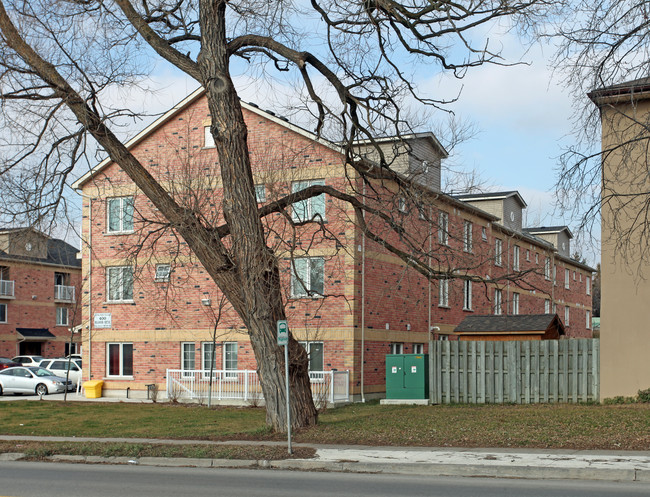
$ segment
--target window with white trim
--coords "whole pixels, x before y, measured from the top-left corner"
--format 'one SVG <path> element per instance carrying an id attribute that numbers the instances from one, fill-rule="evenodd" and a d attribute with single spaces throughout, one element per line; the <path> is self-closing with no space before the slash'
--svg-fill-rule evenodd
<path id="1" fill-rule="evenodd" d="M 134 228 L 133 217 L 134 219 L 134 198 L 131 196 L 127 196 L 123 197 L 116 197 L 107 199 L 107 233 L 128 233 L 133 232 Z"/>
<path id="2" fill-rule="evenodd" d="M 550 258 L 548 257 L 545 258 L 544 267 L 544 276 L 546 280 L 550 280 Z"/>
<path id="3" fill-rule="evenodd" d="M 404 343 L 399 343 L 395 342 L 390 344 L 390 354 L 403 354 L 404 347 Z"/>
<path id="4" fill-rule="evenodd" d="M 68 326 L 69 324 L 69 309 L 66 307 L 57 307 L 56 310 L 56 325 L 59 326 Z"/>
<path id="5" fill-rule="evenodd" d="M 544 313 L 546 314 L 550 314 L 551 310 L 551 306 L 550 301 L 549 299 L 545 299 L 544 304 Z"/>
<path id="6" fill-rule="evenodd" d="M 210 126 L 204 126 L 204 148 L 213 148 L 216 146 L 214 138 L 211 132 Z"/>
<path id="7" fill-rule="evenodd" d="M 530 250 L 528 249 L 526 249 L 526 261 L 530 261 Z"/>
<path id="8" fill-rule="evenodd" d="M 223 368 L 225 371 L 225 378 L 237 378 L 237 373 L 232 371 L 237 371 L 238 367 L 238 342 L 223 342 Z"/>
<path id="9" fill-rule="evenodd" d="M 463 299 L 464 297 L 463 306 L 463 310 L 472 310 L 472 282 L 469 280 L 463 280 Z"/>
<path id="10" fill-rule="evenodd" d="M 555 264 L 553 267 L 553 285 L 556 286 L 557 286 L 557 267 Z"/>
<path id="11" fill-rule="evenodd" d="M 570 316 L 570 308 L 569 306 L 565 306 L 564 321 L 565 326 L 569 326 Z"/>
<path id="12" fill-rule="evenodd" d="M 591 329 L 591 314 L 589 310 L 586 310 L 586 329 Z"/>
<path id="13" fill-rule="evenodd" d="M 570 287 L 570 270 L 567 268 L 565 268 L 565 289 L 569 289 Z"/>
<path id="14" fill-rule="evenodd" d="M 487 241 L 487 231 L 486 227 L 482 227 L 481 230 L 481 234 L 482 240 Z"/>
<path id="15" fill-rule="evenodd" d="M 495 239 L 495 265 L 497 266 L 501 266 L 502 264 L 502 259 L 503 241 L 500 239 Z"/>
<path id="16" fill-rule="evenodd" d="M 107 376 L 112 377 L 129 377 L 133 376 L 133 343 L 107 343 Z"/>
<path id="17" fill-rule="evenodd" d="M 472 236 L 473 226 L 472 222 L 468 221 L 464 221 L 463 240 L 463 250 L 466 252 L 472 252 L 473 248 L 473 240 Z"/>
<path id="18" fill-rule="evenodd" d="M 255 188 L 255 192 L 256 200 L 257 203 L 262 203 L 266 201 L 266 192 L 265 185 L 263 184 L 258 184 L 253 188 Z"/>
<path id="19" fill-rule="evenodd" d="M 402 213 L 407 213 L 408 211 L 406 198 L 402 196 L 401 195 L 398 199 L 398 210 Z"/>
<path id="20" fill-rule="evenodd" d="M 414 343 L 412 346 L 414 355 L 415 354 L 423 354 L 424 352 L 424 344 L 422 343 Z"/>
<path id="21" fill-rule="evenodd" d="M 539 265 L 539 253 L 535 253 L 535 264 Z"/>
<path id="22" fill-rule="evenodd" d="M 428 208 L 421 204 L 418 204 L 417 208 L 418 210 L 418 218 L 421 220 L 428 220 L 429 218 L 427 211 L 428 211 Z"/>
<path id="23" fill-rule="evenodd" d="M 520 247 L 517 245 L 515 245 L 513 251 L 513 270 L 515 271 L 519 271 L 520 265 Z"/>
<path id="24" fill-rule="evenodd" d="M 107 293 L 109 302 L 114 302 L 133 301 L 133 269 L 129 266 L 120 266 L 118 267 L 109 267 L 106 269 L 107 273 Z"/>
<path id="25" fill-rule="evenodd" d="M 591 294 L 591 278 L 592 277 L 588 276 L 586 278 L 586 294 L 589 295 Z"/>
<path id="26" fill-rule="evenodd" d="M 576 272 L 574 269 L 573 274 L 573 281 L 576 281 Z"/>
<path id="27" fill-rule="evenodd" d="M 164 282 L 169 281 L 170 278 L 171 268 L 170 264 L 157 264 L 155 270 L 155 282 Z"/>
<path id="28" fill-rule="evenodd" d="M 316 196 L 297 202 L 292 205 L 292 219 L 296 222 L 304 222 L 312 220 L 323 221 L 326 219 L 325 212 L 325 195 L 321 194 Z M 311 186 L 325 186 L 324 180 L 308 180 L 306 181 L 296 181 L 292 183 L 292 193 L 297 193 Z"/>
<path id="29" fill-rule="evenodd" d="M 449 279 L 438 279 L 439 289 L 439 307 L 449 307 Z"/>
<path id="30" fill-rule="evenodd" d="M 195 357 L 195 343 L 191 342 L 182 342 L 181 345 L 181 368 L 184 376 L 192 374 L 190 372 L 196 370 Z"/>
<path id="31" fill-rule="evenodd" d="M 552 312 L 553 314 L 557 314 L 557 304 L 555 303 L 553 303 L 552 308 Z"/>
<path id="32" fill-rule="evenodd" d="M 497 315 L 501 315 L 502 313 L 502 290 L 500 289 L 495 289 L 494 296 L 494 314 Z"/>
<path id="33" fill-rule="evenodd" d="M 209 377 L 211 368 L 214 372 L 217 370 L 216 357 L 216 344 L 209 342 L 202 342 L 202 369 L 204 377 Z"/>
<path id="34" fill-rule="evenodd" d="M 445 212 L 440 210 L 438 218 L 438 240 L 440 244 L 444 245 L 448 245 L 449 241 L 449 214 Z"/>
<path id="35" fill-rule="evenodd" d="M 512 294 L 512 315 L 517 315 L 519 314 L 519 310 L 520 294 L 516 292 Z"/>
<path id="36" fill-rule="evenodd" d="M 306 351 L 308 355 L 309 361 L 309 371 L 319 372 L 324 371 L 324 345 L 322 341 L 301 341 L 300 343 Z"/>
<path id="37" fill-rule="evenodd" d="M 7 321 L 7 304 L 5 303 L 0 303 L 0 323 L 6 323 Z"/>
<path id="38" fill-rule="evenodd" d="M 291 296 L 295 298 L 306 297 L 316 297 L 324 295 L 324 259 L 321 257 L 309 257 L 305 258 L 294 258 L 292 262 Z"/>

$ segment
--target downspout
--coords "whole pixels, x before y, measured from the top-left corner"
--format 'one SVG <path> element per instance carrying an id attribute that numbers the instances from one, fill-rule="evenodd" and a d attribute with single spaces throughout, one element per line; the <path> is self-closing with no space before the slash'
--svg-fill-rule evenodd
<path id="1" fill-rule="evenodd" d="M 428 334 L 429 342 L 431 342 L 430 335 L 432 328 L 432 321 L 431 323 L 432 315 L 431 309 L 432 305 L 432 287 L 431 276 L 428 279 L 428 316 L 427 320 L 428 324 Z M 428 250 L 427 265 L 430 272 L 431 268 L 431 262 L 432 240 L 433 233 L 432 228 L 432 210 L 429 206 L 428 220 L 429 218 L 428 227 L 429 225 L 428 242 Z M 429 353 L 431 353 L 431 349 L 429 346 Z"/>
<path id="2" fill-rule="evenodd" d="M 365 258 L 366 238 L 365 233 L 362 233 L 361 250 L 361 343 L 360 366 L 360 374 L 361 402 L 365 404 L 365 389 L 364 374 L 365 370 L 364 366 L 365 362 Z M 364 208 L 366 204 L 366 184 L 362 177 L 363 184 L 362 193 L 362 201 Z M 365 208 L 362 215 L 365 220 Z"/>
<path id="3" fill-rule="evenodd" d="M 88 324 L 88 380 L 92 380 L 92 375 L 91 371 L 92 367 L 92 325 L 93 321 L 92 316 L 92 245 L 91 241 L 92 239 L 92 197 L 80 193 L 81 197 L 88 199 L 88 237 L 86 245 L 88 252 L 88 315 L 89 319 Z M 83 229 L 82 231 L 82 237 L 83 235 Z"/>

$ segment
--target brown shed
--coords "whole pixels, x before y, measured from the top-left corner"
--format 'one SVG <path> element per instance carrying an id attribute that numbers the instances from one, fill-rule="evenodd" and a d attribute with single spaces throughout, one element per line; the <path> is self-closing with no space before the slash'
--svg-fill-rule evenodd
<path id="1" fill-rule="evenodd" d="M 536 314 L 532 315 L 480 315 L 468 316 L 455 328 L 454 334 L 462 341 L 488 340 L 492 341 L 515 340 L 549 340 L 556 339 L 565 334 L 565 328 L 557 314 Z"/>

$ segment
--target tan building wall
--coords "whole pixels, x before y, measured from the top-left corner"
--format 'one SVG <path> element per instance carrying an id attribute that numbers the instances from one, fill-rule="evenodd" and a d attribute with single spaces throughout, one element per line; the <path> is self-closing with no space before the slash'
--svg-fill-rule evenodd
<path id="1" fill-rule="evenodd" d="M 601 399 L 609 398 L 620 395 L 633 396 L 641 389 L 650 388 L 650 281 L 642 273 L 649 262 L 641 258 L 643 247 L 647 250 L 648 240 L 645 231 L 625 232 L 635 221 L 635 216 L 645 211 L 644 203 L 648 200 L 647 193 L 650 189 L 650 179 L 647 172 L 648 160 L 647 141 L 637 142 L 633 145 L 614 149 L 618 145 L 636 136 L 642 129 L 634 120 L 645 124 L 650 116 L 650 94 L 634 95 L 638 99 L 633 106 L 629 94 L 623 100 L 619 97 L 603 99 L 591 98 L 601 105 L 603 165 L 601 316 Z"/>

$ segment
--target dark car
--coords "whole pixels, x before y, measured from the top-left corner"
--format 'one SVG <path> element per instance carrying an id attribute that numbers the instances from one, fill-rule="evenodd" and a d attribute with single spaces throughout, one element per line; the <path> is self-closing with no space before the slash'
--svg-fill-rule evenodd
<path id="1" fill-rule="evenodd" d="M 4 358 L 0 357 L 0 370 L 2 370 L 11 367 L 19 366 L 22 365 L 18 363 L 11 360 L 12 359 Z"/>

